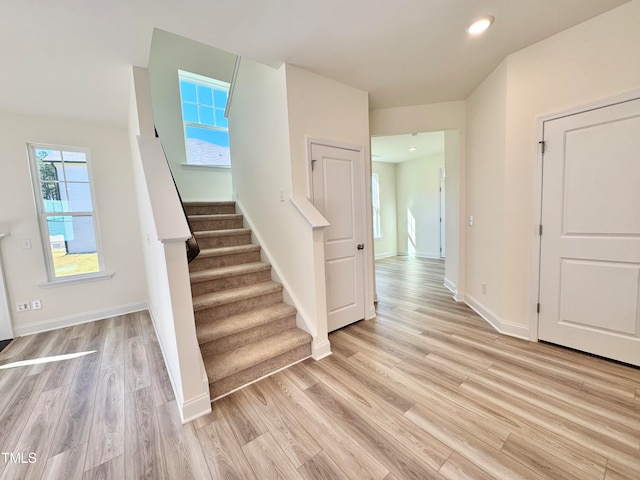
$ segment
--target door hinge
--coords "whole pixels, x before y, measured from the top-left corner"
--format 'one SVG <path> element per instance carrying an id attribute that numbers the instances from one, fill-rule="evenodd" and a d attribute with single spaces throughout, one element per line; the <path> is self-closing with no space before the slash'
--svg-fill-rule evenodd
<path id="1" fill-rule="evenodd" d="M 541 223 L 539 226 L 539 235 L 541 236 L 543 231 L 543 227 Z"/>
<path id="2" fill-rule="evenodd" d="M 540 148 L 540 153 L 544 153 L 546 148 L 546 142 L 544 141 L 538 141 Z"/>
<path id="3" fill-rule="evenodd" d="M 540 303 L 537 303 L 536 310 L 537 313 L 540 313 Z"/>
<path id="4" fill-rule="evenodd" d="M 315 167 L 315 162 L 316 164 L 317 160 L 311 160 L 311 170 L 314 171 Z"/>

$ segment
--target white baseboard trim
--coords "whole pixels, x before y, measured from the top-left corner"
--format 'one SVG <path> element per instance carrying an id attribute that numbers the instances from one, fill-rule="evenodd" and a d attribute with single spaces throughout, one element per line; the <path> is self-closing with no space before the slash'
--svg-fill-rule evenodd
<path id="1" fill-rule="evenodd" d="M 493 312 L 486 307 L 473 297 L 468 294 L 464 296 L 465 303 L 486 321 L 497 331 L 500 333 L 514 337 L 520 338 L 525 340 L 529 340 L 529 329 L 527 326 L 506 322 Z"/>
<path id="2" fill-rule="evenodd" d="M 315 345 L 315 341 L 312 345 L 312 353 L 311 355 L 314 360 L 320 360 L 331 355 L 332 353 L 329 340 L 326 340 Z"/>
<path id="3" fill-rule="evenodd" d="M 277 281 L 283 285 L 283 298 L 285 302 L 295 307 L 297 311 L 296 320 L 297 327 L 308 333 L 314 338 L 317 334 L 317 328 L 313 328 L 310 316 L 304 309 L 300 307 L 301 303 L 295 295 L 291 293 L 292 290 L 288 282 L 281 273 L 281 270 L 276 262 L 274 262 L 270 250 L 258 232 L 254 225 L 250 216 L 246 214 L 242 204 L 239 200 L 235 200 L 237 208 L 242 215 L 244 220 L 247 224 L 251 231 L 252 236 L 261 247 L 261 254 L 271 266 L 271 271 Z"/>
<path id="4" fill-rule="evenodd" d="M 198 418 L 211 412 L 211 401 L 209 392 L 205 392 L 187 401 L 184 401 L 180 412 L 183 424 L 186 424 Z"/>
<path id="5" fill-rule="evenodd" d="M 377 254 L 375 256 L 375 260 L 378 260 L 391 257 L 398 256 L 398 252 L 389 252 L 385 253 Z"/>
<path id="6" fill-rule="evenodd" d="M 457 293 L 457 288 L 455 284 L 448 279 L 445 278 L 444 281 L 444 285 L 447 289 L 451 291 L 452 294 L 454 294 L 454 297 Z"/>
<path id="7" fill-rule="evenodd" d="M 152 309 L 150 307 L 148 310 L 151 317 L 154 333 L 162 354 L 164 365 L 166 370 L 173 390 L 182 424 L 188 423 L 199 417 L 207 414 L 211 412 L 211 401 L 208 389 L 208 380 L 206 377 L 206 372 L 204 372 L 205 378 L 203 385 L 203 393 L 193 398 L 186 401 L 184 399 L 182 389 L 177 388 L 176 382 L 168 365 L 164 348 L 157 331 L 156 323 Z"/>
<path id="8" fill-rule="evenodd" d="M 149 309 L 147 302 L 139 302 L 98 310 L 76 314 L 24 325 L 14 325 L 14 333 L 16 337 L 34 334 L 68 327 L 112 317 Z"/>
<path id="9" fill-rule="evenodd" d="M 181 419 L 184 425 L 183 408 L 181 407 L 184 403 L 182 392 L 182 390 L 176 387 L 176 383 L 171 371 L 168 367 L 168 363 L 166 358 L 165 350 L 163 344 L 160 340 L 160 337 L 157 330 L 155 317 L 151 306 L 148 310 L 151 317 L 152 324 L 154 329 L 154 333 L 162 354 L 164 365 L 172 387 L 178 408 Z"/>
<path id="10" fill-rule="evenodd" d="M 464 294 L 458 292 L 457 288 L 455 284 L 449 280 L 445 278 L 444 283 L 445 288 L 452 292 L 453 296 L 452 298 L 457 302 L 461 303 L 464 302 Z"/>

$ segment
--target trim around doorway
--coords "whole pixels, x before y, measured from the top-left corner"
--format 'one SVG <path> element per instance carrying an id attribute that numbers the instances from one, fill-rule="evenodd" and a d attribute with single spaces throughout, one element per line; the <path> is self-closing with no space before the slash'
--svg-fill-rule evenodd
<path id="1" fill-rule="evenodd" d="M 533 232 L 531 263 L 531 297 L 529 329 L 529 340 L 538 342 L 538 333 L 539 315 L 537 309 L 537 305 L 539 301 L 540 283 L 541 240 L 538 227 L 542 224 L 542 193 L 543 165 L 542 161 L 543 153 L 543 145 L 536 143 L 536 159 L 534 173 L 534 191 L 532 224 Z M 549 121 L 629 101 L 640 98 L 640 88 L 631 91 L 565 110 L 536 117 L 536 138 L 538 142 L 542 142 L 544 135 L 544 124 Z"/>

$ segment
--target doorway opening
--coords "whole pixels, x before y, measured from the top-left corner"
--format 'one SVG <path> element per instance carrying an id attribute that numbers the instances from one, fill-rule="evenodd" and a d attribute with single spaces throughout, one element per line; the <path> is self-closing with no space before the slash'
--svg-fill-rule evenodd
<path id="1" fill-rule="evenodd" d="M 377 230 L 374 234 L 375 242 L 375 258 L 379 259 L 394 256 L 406 256 L 431 259 L 444 259 L 446 250 L 445 180 L 446 176 L 445 161 L 445 131 L 437 131 L 372 137 L 372 185 L 374 212 L 374 225 L 378 217 Z"/>

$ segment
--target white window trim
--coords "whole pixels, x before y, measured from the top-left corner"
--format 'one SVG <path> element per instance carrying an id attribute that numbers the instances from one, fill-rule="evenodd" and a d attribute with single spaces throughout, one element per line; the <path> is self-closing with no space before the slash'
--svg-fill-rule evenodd
<path id="1" fill-rule="evenodd" d="M 92 164 L 89 150 L 81 147 L 49 144 L 27 143 L 33 192 L 35 199 L 41 242 L 46 263 L 47 281 L 38 284 L 45 288 L 93 281 L 111 278 L 114 274 L 105 270 L 99 227 L 97 207 L 95 196 L 95 184 L 93 178 Z M 47 217 L 51 216 L 51 212 L 45 212 L 41 191 L 41 186 L 35 149 L 42 149 L 85 153 L 88 181 L 93 210 L 89 212 L 54 212 L 61 214 L 59 216 L 83 216 L 91 215 L 94 232 L 99 271 L 90 273 L 56 277 L 54 264 L 50 244 Z"/>

